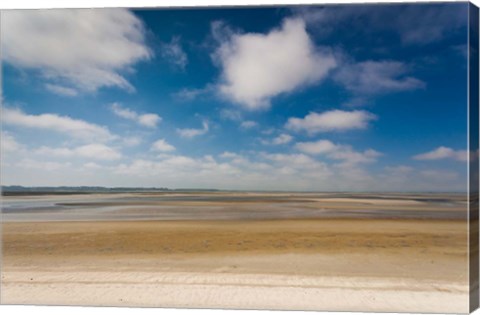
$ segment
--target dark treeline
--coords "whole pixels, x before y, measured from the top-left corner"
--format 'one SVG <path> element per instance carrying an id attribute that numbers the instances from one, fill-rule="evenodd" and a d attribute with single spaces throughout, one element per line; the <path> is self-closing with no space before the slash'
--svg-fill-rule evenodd
<path id="1" fill-rule="evenodd" d="M 172 189 L 161 187 L 113 187 L 91 186 L 61 186 L 29 187 L 14 185 L 12 186 L 1 186 L 2 195 L 6 196 L 11 195 L 28 195 L 55 194 L 84 194 L 104 192 L 157 192 L 180 191 L 216 191 L 213 189 Z"/>

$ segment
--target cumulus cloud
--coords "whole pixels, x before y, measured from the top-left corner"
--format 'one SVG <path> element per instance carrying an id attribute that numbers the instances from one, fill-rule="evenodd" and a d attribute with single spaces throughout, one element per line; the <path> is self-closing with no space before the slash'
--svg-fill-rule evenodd
<path id="1" fill-rule="evenodd" d="M 120 159 L 122 155 L 116 150 L 110 147 L 103 144 L 94 143 L 81 146 L 74 148 L 55 148 L 43 146 L 33 152 L 39 154 L 56 157 L 60 157 L 69 158 L 79 157 L 91 159 L 104 160 L 116 160 Z"/>
<path id="2" fill-rule="evenodd" d="M 332 152 L 338 149 L 338 146 L 328 140 L 319 140 L 315 142 L 300 142 L 295 145 L 296 149 L 309 154 L 323 154 Z"/>
<path id="3" fill-rule="evenodd" d="M 198 129 L 191 128 L 177 129 L 177 133 L 182 137 L 187 138 L 192 138 L 206 134 L 209 130 L 209 125 L 207 121 L 203 121 L 202 124 L 202 128 Z"/>
<path id="4" fill-rule="evenodd" d="M 72 164 L 69 162 L 62 162 L 40 161 L 27 158 L 25 158 L 18 162 L 17 165 L 24 169 L 35 169 L 45 171 L 53 171 L 69 169 L 70 168 Z"/>
<path id="5" fill-rule="evenodd" d="M 396 166 L 385 168 L 384 172 L 367 171 L 368 163 L 364 157 L 374 160 L 379 153 L 370 149 L 359 153 L 362 158 L 355 157 L 354 149 L 349 150 L 338 144 L 325 143 L 314 151 L 322 154 L 300 153 L 271 153 L 250 151 L 239 153 L 226 151 L 218 155 L 218 159 L 209 155 L 199 157 L 172 154 L 173 149 L 166 152 L 147 152 L 140 158 L 129 159 L 116 164 L 110 162 L 106 165 L 98 164 L 98 159 L 76 159 L 71 156 L 76 148 L 61 151 L 61 146 L 56 153 L 44 148 L 43 154 L 36 150 L 15 152 L 4 164 L 2 178 L 6 184 L 39 185 L 87 185 L 92 182 L 107 186 L 149 186 L 179 188 L 209 188 L 259 190 L 343 191 L 388 190 L 402 191 L 423 190 L 464 190 L 466 181 L 463 174 L 444 170 L 414 169 L 408 166 Z M 163 150 L 171 146 L 162 138 L 158 146 Z M 67 160 L 61 161 L 62 155 Z"/>
<path id="6" fill-rule="evenodd" d="M 193 187 L 188 185 L 195 185 L 195 187 L 208 187 L 210 180 L 215 179 L 224 178 L 224 176 L 231 176 L 237 172 L 237 168 L 225 163 L 219 163 L 211 156 L 206 156 L 198 158 L 194 158 L 180 155 L 170 155 L 159 158 L 161 160 L 138 159 L 126 164 L 122 164 L 117 167 L 115 171 L 117 173 L 142 178 L 154 176 L 159 176 L 164 180 L 173 181 L 176 179 L 181 179 L 178 185 L 183 188 L 187 187 L 191 188 Z"/>
<path id="7" fill-rule="evenodd" d="M 0 134 L 0 144 L 1 152 L 13 152 L 21 150 L 24 147 L 19 143 L 18 143 L 14 137 L 9 132 L 5 131 L 1 131 Z"/>
<path id="8" fill-rule="evenodd" d="M 265 153 L 262 157 L 274 163 L 271 166 L 282 176 L 289 176 L 300 175 L 307 179 L 315 178 L 324 180 L 331 175 L 331 171 L 327 164 L 312 158 L 304 154 Z"/>
<path id="9" fill-rule="evenodd" d="M 4 124 L 28 128 L 48 130 L 57 132 L 80 139 L 94 139 L 97 141 L 106 141 L 115 138 L 106 127 L 98 125 L 81 120 L 49 113 L 37 115 L 30 115 L 25 113 L 19 109 L 3 108 L 2 115 L 2 121 Z"/>
<path id="10" fill-rule="evenodd" d="M 159 139 L 152 144 L 151 149 L 153 151 L 166 152 L 170 152 L 175 150 L 175 147 L 167 142 L 165 139 Z"/>
<path id="11" fill-rule="evenodd" d="M 219 90 L 222 95 L 248 110 L 261 110 L 269 107 L 271 98 L 283 93 L 287 93 L 299 88 L 317 83 L 327 75 L 329 71 L 336 66 L 336 61 L 332 54 L 315 46 L 307 33 L 304 21 L 300 19 L 285 19 L 281 27 L 273 30 L 266 34 L 252 33 L 241 34 L 237 33 L 231 33 L 220 37 L 221 44 L 214 56 L 218 61 L 222 70 L 221 79 Z"/>
<path id="12" fill-rule="evenodd" d="M 272 142 L 272 144 L 277 145 L 286 144 L 292 141 L 293 139 L 293 137 L 291 135 L 287 134 L 283 133 L 285 134 L 281 134 L 273 139 Z"/>
<path id="13" fill-rule="evenodd" d="M 145 30 L 142 22 L 132 13 L 125 9 L 55 9 L 51 10 L 13 10 L 2 13 L 1 43 L 2 55 L 4 61 L 18 67 L 27 69 L 38 70 L 48 82 L 52 84 L 48 89 L 56 93 L 77 93 L 77 90 L 93 92 L 102 87 L 117 87 L 131 91 L 135 90 L 122 73 L 129 69 L 137 62 L 151 58 L 151 52 L 145 43 Z M 58 80 L 66 84 L 59 87 Z"/>
<path id="14" fill-rule="evenodd" d="M 395 166 L 387 166 L 385 167 L 385 171 L 391 175 L 396 177 L 403 176 L 410 174 L 414 171 L 413 167 L 404 165 L 397 165 Z"/>
<path id="15" fill-rule="evenodd" d="M 319 140 L 314 142 L 300 142 L 295 144 L 295 148 L 300 151 L 308 154 L 315 155 L 324 155 L 329 158 L 335 160 L 339 160 L 344 162 L 348 164 L 369 163 L 376 161 L 379 156 L 381 156 L 381 153 L 372 149 L 368 149 L 362 152 L 354 151 L 350 145 L 344 145 L 336 144 L 328 140 Z"/>
<path id="16" fill-rule="evenodd" d="M 136 122 L 141 125 L 147 127 L 154 128 L 160 123 L 162 119 L 159 115 L 152 113 L 143 114 L 139 114 L 133 110 L 123 107 L 117 103 L 113 103 L 110 107 L 114 114 L 125 119 L 131 120 Z"/>
<path id="17" fill-rule="evenodd" d="M 346 63 L 335 73 L 334 78 L 336 82 L 342 85 L 358 99 L 367 98 L 374 95 L 419 89 L 425 87 L 425 83 L 418 79 L 408 75 L 408 66 L 402 62 L 394 61 L 365 61 L 356 63 Z M 353 104 L 357 106 L 362 104 Z"/>
<path id="18" fill-rule="evenodd" d="M 180 69 L 180 70 L 184 70 L 188 62 L 188 58 L 187 55 L 183 49 L 180 42 L 180 37 L 173 37 L 169 43 L 163 43 L 161 46 L 161 56 L 164 58 L 176 67 Z"/>
<path id="19" fill-rule="evenodd" d="M 281 145 L 290 143 L 293 139 L 294 138 L 290 135 L 285 133 L 283 133 L 279 135 L 270 140 L 262 140 L 261 142 L 266 145 Z"/>
<path id="20" fill-rule="evenodd" d="M 432 183 L 445 182 L 450 182 L 455 180 L 459 178 L 459 174 L 457 172 L 448 170 L 438 170 L 432 169 L 434 170 L 426 170 L 420 171 L 420 175 L 425 178 L 430 180 Z"/>
<path id="21" fill-rule="evenodd" d="M 218 160 L 211 156 L 193 157 L 178 155 L 163 155 L 153 159 L 144 158 L 121 164 L 115 168 L 115 173 L 125 175 L 129 182 L 142 181 L 159 186 L 190 188 L 194 187 L 203 188 L 243 189 L 290 190 L 315 191 L 332 189 L 339 190 L 363 190 L 378 187 L 376 177 L 362 169 L 360 165 L 340 163 L 331 165 L 324 161 L 320 161 L 314 156 L 301 153 L 282 153 L 248 152 L 241 154 L 227 151 L 219 155 Z"/>
<path id="22" fill-rule="evenodd" d="M 221 161 L 216 160 L 213 156 L 193 157 L 178 155 L 163 155 L 155 160 L 147 159 L 139 159 L 118 166 L 115 171 L 118 174 L 128 175 L 130 180 L 156 178 L 169 183 L 177 183 L 177 187 L 193 187 L 214 188 L 221 184 L 221 188 L 242 189 L 284 189 L 294 182 L 296 189 L 313 189 L 312 182 L 319 183 L 319 179 L 324 179 L 331 175 L 327 165 L 303 154 L 270 154 L 264 153 L 253 156 L 254 160 L 236 153 L 226 152 L 220 155 Z"/>
<path id="23" fill-rule="evenodd" d="M 221 159 L 222 158 L 230 159 L 239 157 L 240 156 L 236 153 L 231 152 L 227 151 L 226 151 L 221 154 L 220 155 Z"/>
<path id="24" fill-rule="evenodd" d="M 142 139 L 140 137 L 134 136 L 130 136 L 128 137 L 124 137 L 122 140 L 123 144 L 126 146 L 130 146 L 130 147 L 138 145 L 141 143 L 142 143 Z"/>
<path id="25" fill-rule="evenodd" d="M 83 165 L 84 168 L 88 170 L 97 170 L 102 168 L 102 166 L 96 163 L 92 162 L 88 162 Z"/>
<path id="26" fill-rule="evenodd" d="M 413 159 L 418 160 L 432 160 L 449 159 L 453 159 L 459 161 L 468 161 L 468 152 L 465 150 L 454 150 L 448 147 L 441 146 L 429 152 L 419 154 L 414 156 Z"/>
<path id="27" fill-rule="evenodd" d="M 376 116 L 368 112 L 358 110 L 352 111 L 332 110 L 327 112 L 319 113 L 312 112 L 303 118 L 294 118 L 296 117 L 289 118 L 285 126 L 288 129 L 296 131 L 304 131 L 310 134 L 314 134 L 322 132 L 337 131 L 343 131 L 355 129 L 363 129 L 367 128 L 369 122 L 376 119 Z"/>

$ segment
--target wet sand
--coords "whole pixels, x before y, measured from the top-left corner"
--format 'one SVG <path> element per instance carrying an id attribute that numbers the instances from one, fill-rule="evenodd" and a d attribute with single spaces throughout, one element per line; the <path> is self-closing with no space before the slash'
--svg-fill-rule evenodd
<path id="1" fill-rule="evenodd" d="M 372 196 L 344 196 L 300 194 L 228 195 L 224 194 L 204 195 L 165 199 L 155 196 L 134 194 L 125 196 L 98 196 L 72 200 L 70 207 L 85 207 L 84 202 L 91 202 L 89 209 L 119 205 L 123 207 L 102 211 L 102 220 L 66 221 L 65 208 L 51 208 L 35 215 L 60 215 L 54 223 L 43 220 L 29 222 L 18 213 L 4 215 L 8 219 L 2 226 L 3 245 L 2 304 L 33 304 L 203 307 L 316 310 L 448 312 L 453 313 L 468 312 L 467 225 L 463 218 L 464 201 L 458 196 L 427 196 L 395 195 L 379 198 Z M 113 220 L 120 214 L 147 216 L 148 220 L 128 216 L 128 220 Z M 434 220 L 432 213 L 448 213 Z M 219 213 L 219 220 L 209 219 Z M 272 217 L 275 208 L 279 218 Z M 291 218 L 292 209 L 298 218 Z"/>

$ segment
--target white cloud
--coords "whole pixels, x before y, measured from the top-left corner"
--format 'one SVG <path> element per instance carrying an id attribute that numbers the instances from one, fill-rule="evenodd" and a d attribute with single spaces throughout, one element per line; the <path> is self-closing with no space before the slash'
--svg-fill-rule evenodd
<path id="1" fill-rule="evenodd" d="M 293 139 L 293 137 L 291 135 L 287 134 L 281 134 L 272 140 L 272 144 L 277 145 L 286 144 L 292 141 Z"/>
<path id="2" fill-rule="evenodd" d="M 95 160 L 74 159 L 71 155 L 74 149 L 55 152 L 59 154 L 68 154 L 66 161 L 59 161 L 60 156 L 42 155 L 34 150 L 28 151 L 23 150 L 10 154 L 8 160 L 2 159 L 2 179 L 4 184 L 20 184 L 28 186 L 49 185 L 55 186 L 62 185 L 74 186 L 95 184 L 107 186 L 150 186 L 176 188 L 210 188 L 256 190 L 347 191 L 384 191 L 413 191 L 440 190 L 449 191 L 466 189 L 464 174 L 445 170 L 415 169 L 408 166 L 395 166 L 386 168 L 379 172 L 365 169 L 368 165 L 364 157 L 374 160 L 378 152 L 371 150 L 356 152 L 343 146 L 332 143 L 317 151 L 328 153 L 318 155 L 299 153 L 291 154 L 258 152 L 250 151 L 241 153 L 225 152 L 217 156 L 220 160 L 208 155 L 199 157 L 176 155 L 169 152 L 165 153 L 146 152 L 142 158 L 116 164 L 101 165 Z"/>
<path id="3" fill-rule="evenodd" d="M 389 166 L 385 167 L 385 170 L 390 174 L 395 177 L 404 176 L 412 173 L 415 170 L 410 166 L 402 165 L 398 165 L 396 166 Z"/>
<path id="4" fill-rule="evenodd" d="M 20 144 L 16 140 L 10 133 L 5 131 L 1 131 L 0 134 L 0 140 L 1 150 L 0 152 L 4 153 L 9 152 L 13 152 L 21 150 L 24 147 Z"/>
<path id="5" fill-rule="evenodd" d="M 117 87 L 133 91 L 133 87 L 122 74 L 123 70 L 128 70 L 139 61 L 149 59 L 152 55 L 149 49 L 145 44 L 145 31 L 141 20 L 128 10 L 124 9 L 54 9 L 50 10 L 13 10 L 2 13 L 1 44 L 3 60 L 17 67 L 38 70 L 49 83 L 55 84 L 62 81 L 70 86 L 61 85 L 65 88 L 76 89 L 84 91 L 93 92 L 102 87 Z"/>
<path id="6" fill-rule="evenodd" d="M 136 146 L 142 143 L 142 139 L 139 137 L 133 136 L 129 136 L 131 137 L 124 137 L 122 140 L 124 144 L 124 145 L 129 146 Z"/>
<path id="7" fill-rule="evenodd" d="M 158 123 L 162 120 L 162 118 L 156 114 L 151 113 L 149 114 L 143 114 L 138 116 L 138 121 L 141 125 L 153 128 L 154 127 L 156 127 Z"/>
<path id="8" fill-rule="evenodd" d="M 182 70 L 184 70 L 188 62 L 188 58 L 186 53 L 182 48 L 179 37 L 173 37 L 171 41 L 167 43 L 162 44 L 161 51 L 161 55 L 172 64 Z"/>
<path id="9" fill-rule="evenodd" d="M 47 83 L 46 85 L 45 83 L 45 88 L 51 92 L 62 96 L 70 96 L 70 97 L 79 95 L 78 94 L 78 91 L 72 88 L 67 87 L 59 85 Z"/>
<path id="10" fill-rule="evenodd" d="M 321 154 L 330 153 L 336 150 L 337 150 L 337 145 L 328 140 L 318 140 L 320 141 L 312 142 L 300 142 L 295 145 L 296 149 L 309 154 Z"/>
<path id="11" fill-rule="evenodd" d="M 110 107 L 114 114 L 115 114 L 120 117 L 131 120 L 137 120 L 138 114 L 135 112 L 129 109 L 123 107 L 117 103 L 113 103 Z"/>
<path id="12" fill-rule="evenodd" d="M 74 148 L 54 148 L 43 146 L 38 149 L 33 153 L 55 157 L 73 158 L 78 157 L 100 160 L 116 160 L 120 159 L 122 155 L 118 151 L 103 144 L 96 144 L 95 143 L 81 146 Z"/>
<path id="13" fill-rule="evenodd" d="M 222 158 L 230 159 L 239 157 L 240 156 L 236 153 L 231 152 L 227 151 L 226 151 L 221 154 L 220 155 L 221 159 Z"/>
<path id="14" fill-rule="evenodd" d="M 299 88 L 317 83 L 327 75 L 329 71 L 336 66 L 335 58 L 329 53 L 316 48 L 307 33 L 304 21 L 300 19 L 285 19 L 281 28 L 272 30 L 267 34 L 250 33 L 242 34 L 230 34 L 227 41 L 222 35 L 221 44 L 213 57 L 218 60 L 222 70 L 221 82 L 219 88 L 221 94 L 248 110 L 259 110 L 268 108 L 270 104 L 270 99 L 282 93 L 287 93 Z"/>
<path id="15" fill-rule="evenodd" d="M 453 181 L 459 178 L 459 174 L 458 173 L 454 171 L 444 170 L 424 170 L 420 172 L 421 176 L 428 179 L 433 183 L 437 183 L 448 182 Z"/>
<path id="16" fill-rule="evenodd" d="M 41 161 L 25 158 L 18 162 L 17 165 L 22 168 L 27 169 L 35 169 L 45 171 L 50 171 L 67 170 L 73 165 L 69 162 L 65 162 L 61 163 L 62 162 Z"/>
<path id="17" fill-rule="evenodd" d="M 460 161 L 467 161 L 468 159 L 468 152 L 465 150 L 459 150 L 457 151 L 447 147 L 441 146 L 429 152 L 428 152 L 414 156 L 413 159 L 418 160 L 433 160 L 448 159 L 452 159 Z"/>
<path id="18" fill-rule="evenodd" d="M 115 173 L 128 175 L 131 181 L 140 178 L 144 180 L 159 178 L 162 183 L 170 183 L 169 187 L 193 187 L 235 189 L 284 189 L 294 182 L 296 189 L 313 189 L 312 182 L 318 183 L 331 175 L 326 165 L 303 154 L 266 154 L 256 155 L 257 160 L 253 161 L 246 157 L 233 153 L 227 153 L 221 158 L 228 161 L 218 161 L 212 156 L 205 156 L 197 158 L 175 155 L 160 157 L 160 160 L 137 159 L 127 164 L 122 164 L 117 167 Z"/>
<path id="19" fill-rule="evenodd" d="M 147 127 L 154 128 L 161 122 L 162 118 L 158 115 L 153 113 L 143 114 L 139 114 L 132 110 L 127 108 L 122 107 L 119 103 L 113 103 L 110 107 L 114 114 L 120 117 L 134 121 L 143 126 Z"/>
<path id="20" fill-rule="evenodd" d="M 94 139 L 97 141 L 104 141 L 113 139 L 114 137 L 107 128 L 81 120 L 49 113 L 37 115 L 30 115 L 25 113 L 18 109 L 3 108 L 2 115 L 2 122 L 8 125 L 20 126 L 21 127 L 47 130 L 54 131 L 70 136 L 83 139 Z"/>
<path id="21" fill-rule="evenodd" d="M 364 61 L 364 62 L 345 64 L 337 71 L 334 77 L 336 81 L 345 87 L 349 91 L 360 97 L 386 93 L 413 90 L 425 87 L 425 83 L 418 79 L 407 75 L 408 71 L 408 67 L 404 63 L 396 61 Z"/>
<path id="22" fill-rule="evenodd" d="M 98 164 L 93 162 L 88 162 L 83 165 L 84 168 L 90 170 L 97 170 L 102 168 L 103 167 Z"/>
<path id="23" fill-rule="evenodd" d="M 322 132 L 337 131 L 343 131 L 355 129 L 363 129 L 367 128 L 370 121 L 376 119 L 376 116 L 368 112 L 356 110 L 355 111 L 332 110 L 327 112 L 319 113 L 312 112 L 303 118 L 289 118 L 285 126 L 288 129 L 296 131 L 305 131 L 310 134 L 314 134 Z"/>
<path id="24" fill-rule="evenodd" d="M 116 160 L 120 158 L 121 154 L 114 149 L 111 148 L 102 144 L 90 144 L 78 147 L 74 151 L 80 156 L 94 159 L 105 160 Z"/>
<path id="25" fill-rule="evenodd" d="M 323 181 L 331 175 L 331 171 L 327 164 L 316 160 L 304 154 L 285 154 L 279 153 L 271 154 L 267 153 L 262 155 L 264 158 L 273 162 L 270 166 L 272 168 L 282 176 L 301 176 L 312 185 L 311 180 L 315 178 Z"/>
<path id="26" fill-rule="evenodd" d="M 170 144 L 164 139 L 159 139 L 152 144 L 151 150 L 156 151 L 163 152 L 167 152 L 174 151 L 175 149 L 175 147 Z"/>
<path id="27" fill-rule="evenodd" d="M 300 142 L 295 145 L 296 149 L 302 152 L 314 155 L 324 155 L 329 158 L 335 160 L 340 160 L 347 164 L 370 163 L 375 161 L 382 154 L 372 149 L 368 149 L 362 152 L 355 151 L 348 145 L 342 145 L 336 144 L 328 140 L 320 140 L 313 142 Z"/>
<path id="28" fill-rule="evenodd" d="M 209 130 L 209 125 L 207 121 L 203 121 L 202 124 L 202 128 L 198 129 L 189 128 L 181 129 L 177 129 L 177 133 L 182 137 L 187 138 L 193 138 L 202 135 L 206 134 Z"/>
<path id="29" fill-rule="evenodd" d="M 254 121 L 243 121 L 240 125 L 241 128 L 244 129 L 250 129 L 258 126 L 258 123 Z"/>

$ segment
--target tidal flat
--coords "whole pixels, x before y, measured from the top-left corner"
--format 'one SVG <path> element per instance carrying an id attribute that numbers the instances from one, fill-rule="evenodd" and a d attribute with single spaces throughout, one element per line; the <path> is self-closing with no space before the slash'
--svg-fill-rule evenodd
<path id="1" fill-rule="evenodd" d="M 2 279 L 1 302 L 7 304 L 93 305 L 220 308 L 367 311 L 468 312 L 468 244 L 467 201 L 465 194 L 342 193 L 190 192 L 136 193 L 4 196 L 2 202 Z"/>

